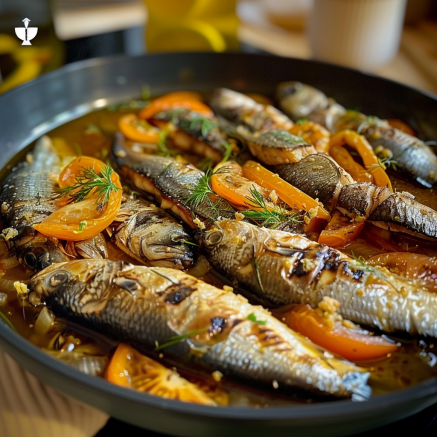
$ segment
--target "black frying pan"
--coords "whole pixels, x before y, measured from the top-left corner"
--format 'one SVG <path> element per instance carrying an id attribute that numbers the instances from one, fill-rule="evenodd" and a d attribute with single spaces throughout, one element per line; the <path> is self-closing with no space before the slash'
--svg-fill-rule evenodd
<path id="1" fill-rule="evenodd" d="M 159 54 L 132 58 L 120 57 L 97 59 L 72 64 L 39 78 L 0 97 L 0 168 L 38 137 L 57 126 L 99 107 L 137 96 L 142 85 L 147 82 L 155 95 L 180 89 L 207 90 L 219 86 L 225 86 L 237 90 L 272 94 L 277 83 L 286 80 L 300 80 L 321 89 L 347 107 L 383 117 L 398 117 L 409 123 L 424 140 L 437 138 L 437 98 L 391 81 L 344 68 L 318 62 L 268 56 L 241 54 L 190 53 L 186 54 Z M 264 409 L 208 407 L 168 400 L 121 388 L 95 377 L 88 376 L 49 356 L 9 329 L 4 323 L 0 323 L 0 346 L 38 378 L 63 392 L 124 421 L 165 433 L 188 437 L 221 436 L 283 436 L 291 432 L 295 435 L 342 435 L 374 428 L 413 414 L 437 402 L 437 379 L 433 379 L 408 389 L 382 396 L 377 396 L 366 402 L 339 401 L 309 405 L 297 405 Z"/>

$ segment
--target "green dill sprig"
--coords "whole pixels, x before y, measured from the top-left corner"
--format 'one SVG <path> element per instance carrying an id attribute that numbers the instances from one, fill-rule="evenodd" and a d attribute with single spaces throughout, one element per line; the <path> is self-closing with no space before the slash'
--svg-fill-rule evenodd
<path id="1" fill-rule="evenodd" d="M 389 158 L 384 158 L 382 159 L 378 158 L 378 163 L 367 167 L 366 168 L 371 172 L 378 168 L 382 168 L 384 171 L 388 168 L 392 168 L 393 170 L 397 171 L 397 167 L 398 163 L 396 160 Z"/>
<path id="2" fill-rule="evenodd" d="M 268 209 L 265 202 L 264 198 L 254 186 L 249 189 L 251 195 L 250 197 L 246 197 L 249 202 L 248 206 L 255 206 L 263 210 L 248 210 L 240 211 L 244 216 L 254 221 L 259 222 L 263 226 L 271 228 L 275 228 L 280 224 L 286 222 L 293 222 L 298 223 L 302 221 L 302 220 L 297 213 L 290 214 L 284 209 L 278 206 L 273 209 Z"/>
<path id="3" fill-rule="evenodd" d="M 83 201 L 92 193 L 96 193 L 99 195 L 98 200 L 98 209 L 102 210 L 109 201 L 110 193 L 121 189 L 112 182 L 111 177 L 114 171 L 108 163 L 107 163 L 98 175 L 93 168 L 82 168 L 82 173 L 76 177 L 76 182 L 73 186 L 58 189 L 59 197 L 70 197 L 72 203 Z"/>
<path id="4" fill-rule="evenodd" d="M 358 268 L 372 274 L 382 280 L 388 283 L 391 287 L 397 291 L 398 291 L 396 286 L 390 281 L 386 274 L 380 270 L 372 266 L 370 266 L 362 256 L 357 257 L 354 253 L 355 252 L 351 252 L 351 256 L 354 261 L 353 260 L 354 267 Z M 348 263 L 352 264 L 351 262 Z"/>
<path id="5" fill-rule="evenodd" d="M 192 194 L 188 198 L 185 203 L 195 208 L 197 207 L 207 199 L 211 204 L 213 206 L 212 202 L 209 196 L 210 194 L 215 195 L 215 194 L 211 187 L 211 180 L 213 173 L 212 169 L 208 169 L 201 177 L 196 185 L 193 189 Z"/>
<path id="6" fill-rule="evenodd" d="M 264 290 L 260 275 L 258 262 L 257 261 L 255 257 L 252 260 L 252 266 L 256 276 L 261 292 L 264 293 Z"/>
<path id="7" fill-rule="evenodd" d="M 212 169 L 215 163 L 215 162 L 214 158 L 209 157 L 203 159 L 197 164 L 197 168 L 202 171 L 205 172 Z"/>
<path id="8" fill-rule="evenodd" d="M 165 143 L 167 138 L 171 131 L 167 130 L 161 130 L 159 134 L 159 140 L 157 144 L 157 146 L 159 150 L 159 155 L 166 157 L 170 157 L 175 155 L 177 152 L 173 150 L 168 149 Z"/>
<path id="9" fill-rule="evenodd" d="M 232 155 L 233 150 L 233 146 L 231 143 L 227 142 L 225 143 L 222 144 L 222 145 L 224 149 L 224 153 L 221 162 L 225 162 L 229 160 Z"/>
<path id="10" fill-rule="evenodd" d="M 267 324 L 267 320 L 261 320 L 257 319 L 256 315 L 253 313 L 252 313 L 248 315 L 247 319 L 253 322 L 261 325 L 265 325 Z"/>
<path id="11" fill-rule="evenodd" d="M 375 116 L 367 116 L 360 124 L 357 128 L 356 130 L 358 134 L 361 134 L 362 130 L 366 127 L 373 125 L 379 126 L 383 126 L 385 123 L 384 121 Z"/>
<path id="12" fill-rule="evenodd" d="M 151 93 L 150 88 L 148 84 L 144 84 L 141 88 L 141 94 L 142 98 L 137 100 L 131 100 L 115 104 L 110 105 L 106 108 L 110 112 L 142 109 L 150 104 Z"/>
<path id="13" fill-rule="evenodd" d="M 175 336 L 172 336 L 164 340 L 164 342 L 160 344 L 157 341 L 156 344 L 155 350 L 157 351 L 177 344 L 183 341 L 201 333 L 207 332 L 207 331 L 211 328 L 208 327 L 193 331 L 183 334 Z"/>
<path id="14" fill-rule="evenodd" d="M 200 129 L 203 138 L 207 137 L 213 128 L 218 127 L 219 123 L 215 121 L 210 118 L 202 116 L 196 116 L 186 120 L 181 120 L 180 125 L 181 129 L 191 129 L 189 130 Z"/>

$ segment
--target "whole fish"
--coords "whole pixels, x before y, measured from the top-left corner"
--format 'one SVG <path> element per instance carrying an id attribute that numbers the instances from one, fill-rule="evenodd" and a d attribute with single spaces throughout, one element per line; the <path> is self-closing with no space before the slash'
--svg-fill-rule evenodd
<path id="1" fill-rule="evenodd" d="M 349 111 L 328 97 L 320 91 L 308 85 L 297 82 L 284 82 L 278 86 L 277 97 L 281 107 L 292 119 L 306 117 L 325 126 L 333 132 L 345 129 L 351 129 L 356 130 L 366 138 L 376 152 L 383 151 L 385 157 L 395 160 L 397 169 L 407 177 L 416 181 L 426 187 L 431 187 L 437 183 L 437 156 L 428 145 L 419 139 L 390 126 L 387 122 L 376 117 L 369 117 L 356 111 Z"/>
<path id="2" fill-rule="evenodd" d="M 212 266 L 249 292 L 275 305 L 285 305 L 293 303 L 306 303 L 314 307 L 326 296 L 336 299 L 341 303 L 339 312 L 344 318 L 360 324 L 376 327 L 387 332 L 404 331 L 437 337 L 437 294 L 429 291 L 414 282 L 391 273 L 388 270 L 366 265 L 362 260 L 355 260 L 328 246 L 316 243 L 302 236 L 271 229 L 262 228 L 240 221 L 222 220 L 217 222 L 208 230 L 198 235 L 201 245 L 208 253 L 207 257 Z"/>
<path id="3" fill-rule="evenodd" d="M 127 199 L 121 206 L 119 213 L 114 222 L 120 223 L 116 228 L 112 238 L 117 246 L 130 256 L 149 266 L 158 266 L 182 269 L 191 267 L 195 260 L 195 247 L 191 237 L 181 224 L 162 209 L 142 199 Z"/>
<path id="4" fill-rule="evenodd" d="M 198 357 L 196 361 L 211 369 L 222 371 L 226 375 L 237 376 L 252 382 L 272 384 L 277 387 L 299 389 L 322 395 L 363 399 L 369 396 L 370 390 L 366 383 L 368 374 L 344 361 L 326 357 L 324 353 L 305 338 L 291 330 L 261 307 L 249 304 L 247 300 L 229 291 L 221 290 L 174 269 L 150 268 L 106 260 L 81 260 L 52 266 L 34 276 L 28 284 L 29 292 L 43 296 L 47 305 L 56 313 L 85 322 L 123 341 L 127 341 L 142 350 L 155 348 L 157 344 L 164 346 L 168 337 L 177 336 L 182 341 L 170 350 L 177 355 L 191 354 Z"/>
<path id="5" fill-rule="evenodd" d="M 340 167 L 329 157 L 322 155 L 311 155 L 296 163 L 278 165 L 274 167 L 274 171 L 282 178 L 313 198 L 318 198 L 328 211 L 332 211 L 336 208 L 353 219 L 367 219 L 394 231 L 408 231 L 422 237 L 437 238 L 437 211 L 416 201 L 412 195 L 406 192 L 397 192 L 393 193 L 387 188 L 382 188 L 369 183 L 353 183 L 353 180 L 346 178 Z"/>
<path id="6" fill-rule="evenodd" d="M 56 183 L 53 179 L 52 175 L 60 172 L 60 160 L 53 147 L 49 137 L 45 136 L 38 140 L 32 153 L 27 155 L 27 160 L 17 165 L 7 177 L 4 182 L 0 196 L 1 214 L 4 227 L 2 234 L 11 249 L 25 266 L 33 270 L 40 270 L 53 263 L 67 261 L 68 259 L 56 239 L 47 237 L 34 230 L 33 225 L 39 223 L 58 208 L 55 197 Z"/>
<path id="7" fill-rule="evenodd" d="M 229 138 L 220 130 L 218 120 L 214 117 L 208 117 L 203 114 L 181 108 L 158 112 L 153 117 L 150 122 L 164 130 L 168 130 L 168 137 L 178 149 L 189 152 L 208 158 L 212 159 L 214 163 L 220 162 L 224 157 L 228 158 L 230 154 L 236 147 L 235 140 Z"/>
<path id="8" fill-rule="evenodd" d="M 232 137 L 244 143 L 254 134 L 259 134 L 266 131 L 273 130 L 281 130 L 286 131 L 295 136 L 300 137 L 300 142 L 305 145 L 306 154 L 317 153 L 326 153 L 329 147 L 329 133 L 323 126 L 309 121 L 301 122 L 295 124 L 283 113 L 273 106 L 260 104 L 251 98 L 241 93 L 224 88 L 220 88 L 213 91 L 210 101 L 210 105 L 219 116 L 221 127 Z M 257 146 L 248 144 L 252 154 L 254 154 L 253 149 Z M 298 159 L 290 159 L 290 162 L 294 162 Z"/>
<path id="9" fill-rule="evenodd" d="M 171 158 L 135 152 L 128 147 L 123 136 L 119 132 L 116 136 L 112 152 L 112 158 L 119 172 L 125 176 L 137 189 L 150 194 L 160 203 L 162 209 L 169 209 L 191 227 L 196 229 L 197 225 L 194 220 L 204 219 L 215 220 L 220 217 L 233 217 L 236 211 L 227 201 L 216 196 L 205 195 L 199 202 L 189 202 L 194 191 L 205 178 L 205 173 L 188 163 L 179 161 Z"/>

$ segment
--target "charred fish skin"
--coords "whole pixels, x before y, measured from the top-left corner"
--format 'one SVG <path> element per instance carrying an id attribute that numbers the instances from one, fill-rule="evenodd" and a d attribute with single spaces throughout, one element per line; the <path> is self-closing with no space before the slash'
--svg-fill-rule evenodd
<path id="1" fill-rule="evenodd" d="M 272 168 L 278 173 L 280 177 L 313 198 L 318 199 L 330 213 L 336 209 L 354 219 L 366 219 L 373 221 L 383 222 L 395 231 L 405 229 L 432 238 L 437 238 L 437 211 L 418 202 L 406 192 L 393 193 L 387 188 L 381 188 L 369 183 L 355 183 L 330 157 L 323 155 L 311 155 L 296 163 L 276 165 Z"/>
<path id="2" fill-rule="evenodd" d="M 427 144 L 419 139 L 390 126 L 387 122 L 376 117 L 368 117 L 355 111 L 349 111 L 329 98 L 322 92 L 308 85 L 297 82 L 287 82 L 279 85 L 277 89 L 277 97 L 281 107 L 293 120 L 304 116 L 323 125 L 333 132 L 344 129 L 351 129 L 356 130 L 365 137 L 375 151 L 381 148 L 389 150 L 399 172 L 412 179 L 424 186 L 430 188 L 437 183 L 437 156 Z"/>
<path id="3" fill-rule="evenodd" d="M 54 311 L 92 324 L 98 329 L 108 330 L 117 338 L 143 348 L 152 348 L 170 336 L 186 334 L 195 331 L 203 331 L 179 344 L 174 350 L 176 355 L 185 353 L 192 349 L 203 354 L 195 360 L 210 368 L 219 369 L 225 374 L 241 376 L 253 382 L 270 383 L 275 380 L 280 387 L 306 390 L 316 394 L 338 397 L 351 397 L 362 400 L 370 396 L 370 389 L 366 383 L 368 376 L 363 370 L 334 358 L 327 358 L 323 352 L 302 336 L 292 331 L 262 308 L 249 304 L 247 300 L 229 291 L 224 291 L 174 269 L 133 266 L 107 260 L 79 260 L 50 267 L 32 278 L 29 284 L 29 291 L 40 294 Z M 250 314 L 267 323 L 262 325 L 249 319 Z"/>
<path id="4" fill-rule="evenodd" d="M 51 173 L 59 171 L 60 161 L 53 147 L 49 137 L 45 136 L 37 141 L 33 153 L 28 155 L 28 160 L 18 165 L 4 181 L 0 198 L 1 212 L 5 229 L 3 232 L 10 246 L 16 253 L 21 262 L 33 270 L 40 270 L 52 264 L 69 260 L 59 248 L 56 240 L 43 236 L 34 229 L 33 225 L 39 223 L 58 208 L 54 197 L 56 184 L 51 178 Z"/>
<path id="5" fill-rule="evenodd" d="M 205 174 L 191 164 L 164 157 L 133 152 L 124 145 L 124 138 L 119 132 L 116 136 L 112 153 L 112 159 L 118 171 L 126 177 L 137 188 L 154 196 L 157 201 L 161 202 L 161 208 L 169 209 L 194 229 L 193 221 L 196 216 L 214 221 L 220 217 L 233 217 L 236 211 L 225 199 L 217 198 L 212 202 L 209 197 L 198 203 L 190 203 L 189 199 L 199 182 Z"/>
<path id="6" fill-rule="evenodd" d="M 256 101 L 241 93 L 225 88 L 219 88 L 214 90 L 210 98 L 209 103 L 215 113 L 236 124 L 242 126 L 250 132 L 257 132 L 277 128 L 287 130 L 293 126 L 293 122 L 284 114 L 276 108 L 270 105 L 265 106 L 256 102 Z"/>
<path id="7" fill-rule="evenodd" d="M 196 258 L 196 252 L 191 236 L 177 221 L 162 209 L 142 199 L 128 199 L 121 207 L 117 221 L 125 214 L 129 217 L 119 225 L 112 237 L 116 245 L 129 255 L 146 265 L 174 268 L 182 270 L 193 266 Z"/>
<path id="8" fill-rule="evenodd" d="M 345 318 L 354 322 L 378 328 L 387 332 L 403 331 L 437 337 L 437 295 L 412 282 L 377 267 L 369 269 L 338 251 L 327 246 L 313 242 L 302 236 L 254 226 L 250 224 L 236 221 L 223 220 L 215 223 L 211 229 L 201 234 L 201 245 L 208 254 L 208 259 L 212 266 L 229 278 L 235 280 L 245 289 L 277 306 L 295 303 L 306 303 L 315 308 L 325 295 L 341 302 L 339 313 Z"/>

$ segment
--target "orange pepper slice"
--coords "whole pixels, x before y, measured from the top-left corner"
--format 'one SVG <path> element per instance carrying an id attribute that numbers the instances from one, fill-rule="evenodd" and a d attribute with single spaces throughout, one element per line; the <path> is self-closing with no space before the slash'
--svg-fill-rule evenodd
<path id="1" fill-rule="evenodd" d="M 147 124 L 144 120 L 140 120 L 134 113 L 121 116 L 118 123 L 120 130 L 126 138 L 132 141 L 143 143 L 158 143 L 160 139 L 160 131 L 155 127 Z"/>
<path id="2" fill-rule="evenodd" d="M 303 304 L 301 305 L 294 305 L 286 312 L 280 313 L 279 318 L 289 327 L 307 337 L 316 344 L 353 362 L 381 358 L 397 350 L 397 344 L 389 341 L 379 336 L 375 336 L 367 334 L 360 330 L 347 328 L 340 322 L 334 322 L 322 316 L 308 305 Z"/>
<path id="3" fill-rule="evenodd" d="M 365 138 L 354 131 L 350 130 L 345 130 L 338 132 L 331 137 L 329 154 L 335 159 L 331 152 L 334 148 L 338 148 L 342 146 L 347 145 L 357 151 L 361 157 L 366 168 L 370 172 L 373 177 L 375 185 L 382 187 L 387 187 L 392 191 L 393 191 L 391 183 L 385 171 L 380 165 L 379 161 L 372 148 Z M 349 168 L 342 167 L 348 172 Z"/>
<path id="4" fill-rule="evenodd" d="M 201 98 L 200 94 L 193 92 L 182 91 L 178 92 L 170 93 L 155 99 L 146 107 L 139 112 L 139 117 L 145 119 L 150 119 L 158 112 L 170 109 L 179 108 L 185 108 L 208 116 L 212 116 L 213 112 L 208 106 L 201 102 Z"/>
<path id="5" fill-rule="evenodd" d="M 321 233 L 317 242 L 336 248 L 345 246 L 357 238 L 363 229 L 366 222 L 356 223 L 351 223 L 348 217 L 344 216 L 340 211 L 335 211 L 330 222 L 328 224 L 326 228 Z"/>

